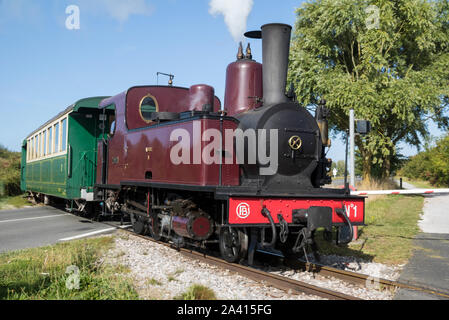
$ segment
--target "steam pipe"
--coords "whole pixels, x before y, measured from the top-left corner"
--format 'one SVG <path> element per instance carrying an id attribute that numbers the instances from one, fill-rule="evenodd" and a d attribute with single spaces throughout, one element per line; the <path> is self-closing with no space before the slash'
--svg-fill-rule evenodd
<path id="1" fill-rule="evenodd" d="M 346 213 L 346 207 L 343 205 L 342 204 L 342 209 L 336 209 L 336 213 L 342 216 L 344 216 L 343 217 L 348 225 L 350 232 L 349 240 L 344 242 L 342 242 L 342 244 L 346 244 L 352 241 L 352 240 L 354 236 L 354 232 L 352 224 L 347 214 Z"/>
<path id="2" fill-rule="evenodd" d="M 264 207 L 261 212 L 262 214 L 268 218 L 271 226 L 272 232 L 272 237 L 271 242 L 267 243 L 263 242 L 262 245 L 264 247 L 274 247 L 277 237 L 276 227 L 273 219 L 269 210 L 265 207 Z"/>

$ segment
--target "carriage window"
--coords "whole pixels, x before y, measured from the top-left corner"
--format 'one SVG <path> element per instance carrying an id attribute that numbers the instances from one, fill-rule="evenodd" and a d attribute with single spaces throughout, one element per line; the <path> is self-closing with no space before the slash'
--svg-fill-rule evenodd
<path id="1" fill-rule="evenodd" d="M 153 96 L 149 95 L 147 95 L 142 99 L 139 107 L 139 111 L 141 116 L 144 121 L 148 123 L 151 122 L 151 114 L 154 112 L 158 112 L 158 105 L 156 100 Z"/>
<path id="2" fill-rule="evenodd" d="M 48 130 L 48 154 L 52 154 L 53 152 L 53 141 L 52 128 L 51 126 Z"/>
<path id="3" fill-rule="evenodd" d="M 46 156 L 47 154 L 47 131 L 44 131 L 43 136 L 43 156 Z"/>
<path id="4" fill-rule="evenodd" d="M 27 146 L 28 146 L 29 156 L 29 160 L 32 160 L 33 158 L 33 152 L 34 142 L 34 138 L 32 138 L 34 137 L 30 138 L 29 142 Z"/>
<path id="5" fill-rule="evenodd" d="M 42 155 L 42 135 L 43 134 L 39 133 L 38 144 L 38 157 L 40 158 Z"/>
<path id="6" fill-rule="evenodd" d="M 54 129 L 55 141 L 54 148 L 54 152 L 57 153 L 59 152 L 59 123 L 57 123 L 56 125 L 55 123 Z"/>
<path id="7" fill-rule="evenodd" d="M 66 151 L 67 143 L 67 119 L 63 119 L 61 123 L 62 136 L 61 141 L 61 151 Z"/>
<path id="8" fill-rule="evenodd" d="M 38 136 L 35 136 L 34 141 L 33 157 L 35 160 L 38 156 Z"/>

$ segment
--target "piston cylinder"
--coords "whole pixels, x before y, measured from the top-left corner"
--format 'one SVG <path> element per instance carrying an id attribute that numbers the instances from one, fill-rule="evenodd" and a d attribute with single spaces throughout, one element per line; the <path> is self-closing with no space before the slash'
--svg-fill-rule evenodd
<path id="1" fill-rule="evenodd" d="M 188 214 L 188 216 L 184 217 L 178 216 L 174 216 L 172 220 L 172 227 L 174 232 L 179 235 L 184 237 L 193 239 L 198 240 L 204 240 L 210 237 L 212 233 L 213 229 L 212 222 L 209 216 L 197 214 L 193 212 Z"/>

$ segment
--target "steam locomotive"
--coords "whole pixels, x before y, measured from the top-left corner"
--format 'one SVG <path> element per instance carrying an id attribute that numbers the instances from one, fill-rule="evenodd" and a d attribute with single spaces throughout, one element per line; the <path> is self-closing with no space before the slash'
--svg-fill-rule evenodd
<path id="1" fill-rule="evenodd" d="M 87 98 L 77 102 L 28 136 L 23 143 L 22 189 L 36 200 L 65 199 L 69 210 L 98 215 L 103 218 L 117 216 L 130 219 L 135 232 L 171 242 L 180 247 L 218 245 L 223 258 L 231 263 L 247 259 L 251 265 L 257 249 L 279 250 L 286 256 L 302 255 L 308 246 L 314 247 L 315 230 L 322 227 L 328 239 L 336 229 L 341 242 L 351 242 L 351 232 L 345 240 L 342 231 L 364 223 L 364 198 L 352 196 L 344 190 L 323 188 L 330 180 L 329 173 L 331 162 L 324 154 L 330 144 L 327 131 L 327 112 L 324 102 L 317 107 L 315 117 L 296 102 L 292 91 L 286 94 L 287 73 L 291 33 L 291 26 L 283 24 L 266 24 L 259 30 L 245 33 L 248 38 L 262 39 L 263 65 L 253 60 L 250 46 L 244 51 L 241 44 L 235 61 L 228 66 L 226 74 L 226 89 L 223 109 L 212 87 L 203 84 L 185 88 L 172 86 L 138 86 L 112 97 Z"/>

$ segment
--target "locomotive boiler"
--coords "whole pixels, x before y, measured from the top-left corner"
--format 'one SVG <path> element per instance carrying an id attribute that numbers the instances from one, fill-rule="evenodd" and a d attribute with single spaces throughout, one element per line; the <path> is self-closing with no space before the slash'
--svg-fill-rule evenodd
<path id="1" fill-rule="evenodd" d="M 73 198 L 62 196 L 81 211 L 89 210 L 103 218 L 117 216 L 123 219 L 130 218 L 135 233 L 152 235 L 155 239 L 169 241 L 178 246 L 218 246 L 223 258 L 233 263 L 247 258 L 251 265 L 257 249 L 281 251 L 285 256 L 297 256 L 305 253 L 308 246 L 314 247 L 314 237 L 316 229 L 323 228 L 326 235 L 344 228 L 349 230 L 364 223 L 364 198 L 352 196 L 343 190 L 322 188 L 331 181 L 328 172 L 332 163 L 324 155 L 329 144 L 327 133 L 327 114 L 324 102 L 319 105 L 314 116 L 296 102 L 292 91 L 286 94 L 287 74 L 291 32 L 291 26 L 283 24 L 266 24 L 259 30 L 246 33 L 247 38 L 262 39 L 263 57 L 262 65 L 253 60 L 250 46 L 244 51 L 241 45 L 236 60 L 227 67 L 224 106 L 209 85 L 201 84 L 185 88 L 171 86 L 137 86 L 111 97 L 101 99 L 96 109 L 73 108 L 70 112 L 87 112 L 92 116 L 76 115 L 80 122 L 87 118 L 99 129 L 91 138 L 95 146 L 96 157 L 92 172 L 95 178 L 91 185 L 80 187 L 88 190 Z M 86 156 L 80 151 L 66 157 L 73 163 L 83 162 Z"/>

